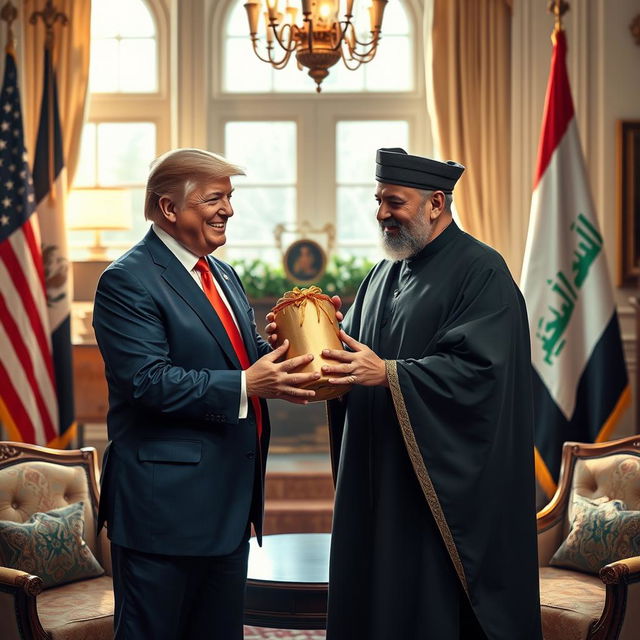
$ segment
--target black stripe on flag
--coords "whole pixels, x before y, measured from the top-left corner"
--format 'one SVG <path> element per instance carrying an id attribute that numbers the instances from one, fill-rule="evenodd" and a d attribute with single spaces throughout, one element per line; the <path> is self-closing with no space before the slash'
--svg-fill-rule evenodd
<path id="1" fill-rule="evenodd" d="M 565 441 L 594 442 L 602 428 L 613 412 L 628 382 L 617 314 L 614 312 L 605 330 L 597 343 L 578 384 L 575 409 L 571 420 L 567 420 L 559 409 L 534 367 L 533 374 L 535 440 L 537 448 L 553 478 L 557 482 L 561 463 L 562 445 Z"/>

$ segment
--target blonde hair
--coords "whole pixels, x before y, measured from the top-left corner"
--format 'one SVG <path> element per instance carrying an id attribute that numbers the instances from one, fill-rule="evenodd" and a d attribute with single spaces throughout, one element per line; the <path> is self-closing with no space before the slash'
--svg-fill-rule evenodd
<path id="1" fill-rule="evenodd" d="M 147 180 L 144 211 L 146 219 L 154 220 L 160 212 L 159 201 L 161 197 L 167 196 L 180 206 L 195 187 L 204 182 L 239 175 L 246 175 L 241 167 L 230 163 L 220 155 L 204 150 L 193 148 L 179 148 L 167 152 L 160 156 L 151 163 L 149 176 Z"/>

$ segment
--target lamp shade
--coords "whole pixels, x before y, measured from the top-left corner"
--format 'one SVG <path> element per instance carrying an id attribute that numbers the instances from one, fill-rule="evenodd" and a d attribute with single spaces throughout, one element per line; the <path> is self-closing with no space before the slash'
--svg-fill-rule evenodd
<path id="1" fill-rule="evenodd" d="M 112 188 L 103 188 L 101 189 L 73 189 L 69 197 L 67 211 L 67 228 L 71 230 L 122 230 L 131 228 L 132 219 L 131 204 L 131 194 L 126 189 Z"/>

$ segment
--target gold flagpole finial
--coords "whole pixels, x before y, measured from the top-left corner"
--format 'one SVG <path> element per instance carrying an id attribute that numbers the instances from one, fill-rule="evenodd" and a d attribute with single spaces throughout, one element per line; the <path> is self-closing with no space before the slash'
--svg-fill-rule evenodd
<path id="1" fill-rule="evenodd" d="M 567 11 L 568 11 L 570 7 L 569 2 L 562 0 L 549 0 L 548 5 L 548 11 L 554 15 L 555 24 L 554 29 L 554 34 L 563 29 L 562 18 Z"/>
<path id="2" fill-rule="evenodd" d="M 0 19 L 7 22 L 7 35 L 6 52 L 11 53 L 15 51 L 15 41 L 12 27 L 12 23 L 17 19 L 18 13 L 17 8 L 9 1 L 7 1 L 0 11 Z"/>
<path id="3" fill-rule="evenodd" d="M 45 7 L 42 11 L 34 11 L 31 15 L 29 21 L 32 25 L 36 25 L 39 18 L 41 18 L 46 28 L 46 46 L 49 50 L 53 50 L 54 38 L 54 31 L 53 29 L 56 22 L 60 22 L 63 26 L 67 25 L 69 21 L 67 16 L 63 13 L 59 12 L 53 5 L 53 0 L 47 0 Z"/>

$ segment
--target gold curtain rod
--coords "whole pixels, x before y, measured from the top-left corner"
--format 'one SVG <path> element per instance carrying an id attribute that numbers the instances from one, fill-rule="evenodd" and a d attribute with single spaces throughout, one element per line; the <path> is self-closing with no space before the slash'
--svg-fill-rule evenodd
<path id="1" fill-rule="evenodd" d="M 47 0 L 46 4 L 43 10 L 39 11 L 35 11 L 30 15 L 29 22 L 35 26 L 40 18 L 43 22 L 46 29 L 46 40 L 45 45 L 49 50 L 53 50 L 54 40 L 54 27 L 57 21 L 63 26 L 67 25 L 69 21 L 67 15 L 58 11 L 56 7 L 53 4 L 53 0 Z"/>
<path id="2" fill-rule="evenodd" d="M 0 11 L 0 20 L 7 22 L 7 41 L 5 49 L 7 53 L 15 53 L 15 41 L 12 26 L 13 22 L 17 19 L 18 13 L 17 8 L 9 1 L 7 1 Z"/>

